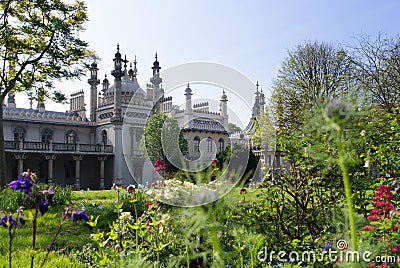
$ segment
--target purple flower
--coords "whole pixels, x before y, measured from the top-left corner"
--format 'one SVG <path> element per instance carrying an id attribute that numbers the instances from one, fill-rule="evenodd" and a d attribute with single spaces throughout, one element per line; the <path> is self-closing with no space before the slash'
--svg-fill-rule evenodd
<path id="1" fill-rule="evenodd" d="M 399 195 L 400 195 L 400 187 L 396 187 L 395 190 L 396 194 Z"/>
<path id="2" fill-rule="evenodd" d="M 18 227 L 18 222 L 13 219 L 11 214 L 9 217 L 5 216 L 1 219 L 0 224 L 0 226 L 2 226 L 6 228 L 8 227 L 10 229 L 13 227 Z"/>
<path id="3" fill-rule="evenodd" d="M 35 185 L 31 179 L 31 175 L 28 173 L 23 173 L 19 176 L 18 180 L 13 181 L 9 184 L 11 188 L 15 191 L 23 192 L 29 195 L 32 191 L 32 187 Z"/>
<path id="4" fill-rule="evenodd" d="M 55 192 L 56 191 L 52 188 L 51 188 L 47 191 L 47 195 L 46 197 L 48 202 L 50 202 L 54 196 Z"/>
<path id="5" fill-rule="evenodd" d="M 328 242 L 327 241 L 324 247 L 325 252 L 326 251 L 330 251 L 332 248 L 332 243 Z"/>
<path id="6" fill-rule="evenodd" d="M 42 216 L 48 211 L 48 201 L 40 200 L 38 206 L 40 212 Z"/>
<path id="7" fill-rule="evenodd" d="M 88 216 L 86 215 L 84 210 L 79 211 L 79 212 L 75 210 L 74 210 L 72 214 L 72 222 L 83 221 L 89 222 L 90 220 Z"/>

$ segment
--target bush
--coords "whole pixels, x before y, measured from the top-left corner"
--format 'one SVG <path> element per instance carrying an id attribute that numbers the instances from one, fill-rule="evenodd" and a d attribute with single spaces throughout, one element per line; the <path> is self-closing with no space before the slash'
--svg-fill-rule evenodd
<path id="1" fill-rule="evenodd" d="M 19 206 L 24 203 L 25 195 L 24 193 L 14 191 L 13 189 L 9 188 L 4 188 L 0 190 L 0 210 L 5 211 L 9 209 L 12 211 L 16 211 Z"/>
<path id="2" fill-rule="evenodd" d="M 34 199 L 32 193 L 31 199 L 27 203 L 25 199 L 25 194 L 21 192 L 15 191 L 8 187 L 7 187 L 0 190 L 0 210 L 6 211 L 8 208 L 11 211 L 16 211 L 18 207 L 20 207 L 23 203 L 28 208 L 32 208 L 34 205 Z M 70 205 L 72 198 L 72 186 L 63 187 L 59 185 L 53 186 L 55 193 L 53 198 L 50 203 L 51 206 L 61 206 Z M 42 191 L 49 188 L 49 186 L 44 184 L 38 184 L 38 190 Z"/>

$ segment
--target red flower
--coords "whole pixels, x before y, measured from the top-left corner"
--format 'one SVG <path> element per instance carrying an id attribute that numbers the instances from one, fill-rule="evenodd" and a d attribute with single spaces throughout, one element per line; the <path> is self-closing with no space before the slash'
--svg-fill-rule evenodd
<path id="1" fill-rule="evenodd" d="M 165 170 L 165 166 L 162 160 L 157 160 L 154 165 L 155 169 L 156 172 L 157 170 L 157 172 L 161 170 L 163 171 Z"/>
<path id="2" fill-rule="evenodd" d="M 156 187 L 157 185 L 156 181 L 155 183 L 154 181 L 151 185 L 152 187 Z"/>
<path id="3" fill-rule="evenodd" d="M 367 220 L 370 221 L 376 221 L 380 219 L 380 217 L 376 215 L 370 215 L 372 216 L 368 216 Z"/>
<path id="4" fill-rule="evenodd" d="M 245 188 L 241 188 L 240 193 L 240 194 L 244 194 L 248 192 L 247 191 Z"/>
<path id="5" fill-rule="evenodd" d="M 395 253 L 400 253 L 400 246 L 391 246 L 391 250 Z"/>
<path id="6" fill-rule="evenodd" d="M 145 206 L 148 207 L 149 207 L 154 203 L 150 202 L 146 202 Z"/>
<path id="7" fill-rule="evenodd" d="M 127 191 L 129 195 L 130 194 L 135 193 L 135 186 L 134 185 L 130 185 L 127 187 Z"/>
<path id="8" fill-rule="evenodd" d="M 367 225 L 367 226 L 364 227 L 364 230 L 367 231 L 374 231 L 377 229 L 375 227 Z"/>
<path id="9" fill-rule="evenodd" d="M 398 226 L 395 226 L 391 229 L 394 231 L 398 231 Z"/>

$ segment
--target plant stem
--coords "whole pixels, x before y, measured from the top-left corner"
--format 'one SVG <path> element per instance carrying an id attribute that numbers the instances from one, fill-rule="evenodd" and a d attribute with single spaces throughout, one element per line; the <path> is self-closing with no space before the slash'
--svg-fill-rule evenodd
<path id="1" fill-rule="evenodd" d="M 34 262 L 34 252 L 36 243 L 37 225 L 38 207 L 38 190 L 36 186 L 35 189 L 35 202 L 34 204 L 35 208 L 35 212 L 33 220 L 33 224 L 32 239 L 32 246 L 31 263 L 31 268 L 33 268 Z"/>
<path id="2" fill-rule="evenodd" d="M 12 268 L 12 241 L 13 235 L 12 237 L 11 225 L 9 228 L 9 267 Z"/>
<path id="3" fill-rule="evenodd" d="M 63 226 L 64 218 L 63 220 L 60 224 L 57 230 L 57 232 L 56 232 L 50 245 L 48 248 L 47 253 L 43 261 L 42 262 L 40 267 L 43 267 L 46 261 L 48 256 L 52 249 L 55 243 L 56 239 L 59 234 L 61 230 L 62 224 Z"/>
<path id="4" fill-rule="evenodd" d="M 352 250 L 357 251 L 356 232 L 355 217 L 352 199 L 350 180 L 349 178 L 347 164 L 345 158 L 345 153 L 346 153 L 343 147 L 342 140 L 343 131 L 341 127 L 340 127 L 338 131 L 337 144 L 339 157 L 338 161 L 342 174 L 344 185 L 348 209 L 350 229 L 351 240 Z"/>

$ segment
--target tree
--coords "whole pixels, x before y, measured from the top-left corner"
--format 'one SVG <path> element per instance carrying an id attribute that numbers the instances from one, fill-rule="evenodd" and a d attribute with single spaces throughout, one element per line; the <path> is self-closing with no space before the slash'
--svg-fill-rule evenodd
<path id="1" fill-rule="evenodd" d="M 156 112 L 147 122 L 141 142 L 142 150 L 146 151 L 146 155 L 154 164 L 156 160 L 161 160 L 165 163 L 166 171 L 172 171 L 177 170 L 173 167 L 181 164 L 179 160 L 183 158 L 179 157 L 188 150 L 187 140 L 183 137 L 183 133 L 180 128 L 175 117 L 170 117 L 165 113 Z"/>
<path id="2" fill-rule="evenodd" d="M 278 121 L 277 123 L 280 128 L 280 132 L 288 133 L 300 127 L 309 113 L 319 107 L 321 103 L 326 103 L 335 98 L 339 98 L 352 92 L 352 88 L 349 85 L 350 74 L 353 69 L 346 51 L 329 44 L 315 42 L 313 43 L 306 43 L 289 52 L 287 57 L 283 63 L 278 76 L 274 83 L 274 91 L 272 95 L 272 99 L 273 109 Z"/>
<path id="3" fill-rule="evenodd" d="M 380 104 L 386 108 L 389 112 L 393 108 L 398 107 L 400 103 L 400 37 L 398 36 L 394 38 L 385 38 L 379 35 L 374 40 L 368 36 L 364 35 L 356 38 L 359 44 L 351 49 L 353 49 L 352 62 L 356 65 L 355 79 L 360 82 L 372 102 Z"/>
<path id="4" fill-rule="evenodd" d="M 261 111 L 259 116 L 256 117 L 255 124 L 255 132 L 251 139 L 253 145 L 258 146 L 270 146 L 274 147 L 275 146 L 276 138 L 276 130 L 274 126 L 274 122 L 271 111 L 268 109 L 265 111 Z"/>
<path id="5" fill-rule="evenodd" d="M 68 79 L 76 78 L 84 74 L 86 66 L 83 64 L 90 54 L 87 48 L 89 44 L 78 37 L 84 29 L 82 25 L 87 19 L 86 7 L 83 1 L 77 1 L 65 3 L 60 0 L 2 0 L 0 4 L 1 13 L 0 18 L 0 100 L 2 104 L 7 95 L 23 91 L 34 94 L 39 102 L 47 98 L 51 98 L 61 101 L 66 100 L 62 93 L 51 91 L 53 87 L 53 80 Z M 5 185 L 6 181 L 3 123 L 3 105 L 1 105 L 0 112 L 0 184 Z"/>
<path id="6" fill-rule="evenodd" d="M 241 128 L 234 123 L 230 122 L 228 124 L 228 129 L 229 133 L 234 133 L 241 132 L 242 130 Z"/>
<path id="7" fill-rule="evenodd" d="M 256 157 L 252 151 L 245 147 L 239 144 L 232 144 L 224 149 L 224 150 L 217 153 L 216 157 L 220 166 L 222 170 L 227 169 L 228 173 L 233 171 L 234 174 L 242 174 L 238 181 L 240 185 L 241 184 L 245 184 L 249 183 L 255 172 L 259 161 L 259 157 Z M 246 161 L 244 166 L 240 158 L 248 160 Z M 231 161 L 235 164 L 229 169 L 229 164 Z"/>

